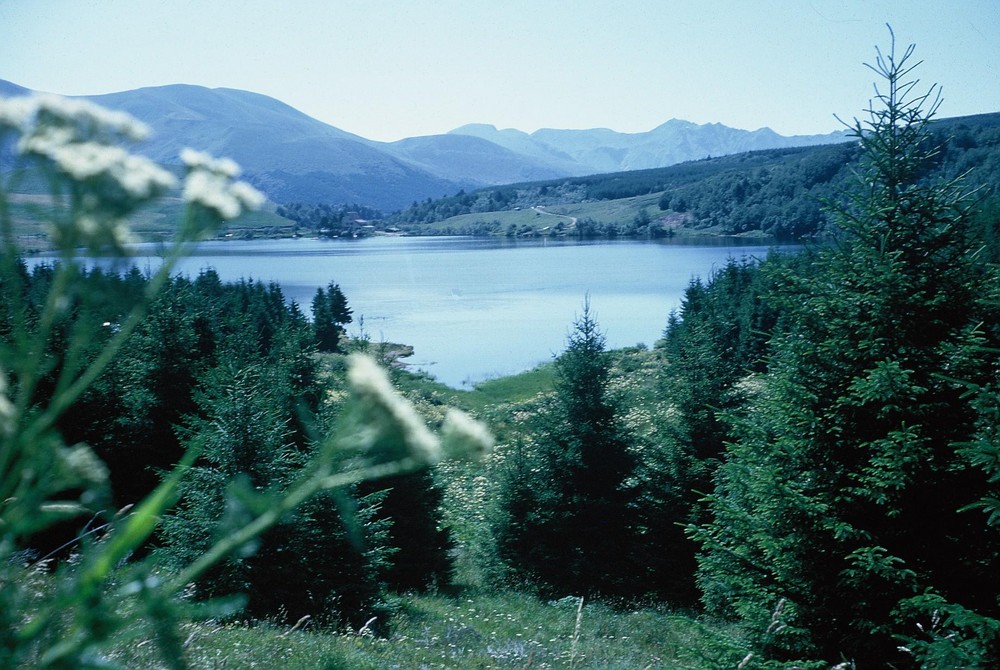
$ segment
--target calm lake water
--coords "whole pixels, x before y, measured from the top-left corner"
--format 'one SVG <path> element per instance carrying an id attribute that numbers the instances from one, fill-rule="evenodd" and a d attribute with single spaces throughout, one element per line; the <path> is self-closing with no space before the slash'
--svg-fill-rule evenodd
<path id="1" fill-rule="evenodd" d="M 374 343 L 384 340 L 412 345 L 415 353 L 407 362 L 457 389 L 491 378 L 527 370 L 561 352 L 575 317 L 581 313 L 586 295 L 611 349 L 641 343 L 651 346 L 661 335 L 671 311 L 678 308 L 685 288 L 693 277 L 706 278 L 730 258 L 765 257 L 770 247 L 730 239 L 705 241 L 517 241 L 489 238 L 380 237 L 354 240 L 305 239 L 205 242 L 179 266 L 179 272 L 194 276 L 204 268 L 214 268 L 223 280 L 252 279 L 279 283 L 287 299 L 297 301 L 306 313 L 316 289 L 333 281 L 340 285 L 355 316 L 347 333 L 358 335 L 358 316 L 364 316 L 364 328 Z M 156 245 L 140 245 L 135 262 L 142 268 L 154 269 L 160 264 Z"/>

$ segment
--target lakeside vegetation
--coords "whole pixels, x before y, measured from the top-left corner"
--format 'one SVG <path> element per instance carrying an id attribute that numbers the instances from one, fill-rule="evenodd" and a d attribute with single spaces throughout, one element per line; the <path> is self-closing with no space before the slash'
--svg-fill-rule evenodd
<path id="1" fill-rule="evenodd" d="M 864 667 L 985 668 L 1000 665 L 1000 444 L 997 439 L 1000 332 L 995 200 L 947 154 L 931 122 L 938 102 L 912 83 L 912 48 L 898 54 L 894 47 L 875 62 L 881 93 L 856 131 L 854 175 L 831 187 L 823 230 L 836 242 L 752 264 L 731 262 L 705 281 L 693 280 L 656 346 L 609 351 L 585 300 L 562 353 L 548 366 L 458 392 L 394 365 L 394 351 L 346 332 L 353 318 L 348 299 L 333 282 L 316 292 L 311 321 L 271 283 L 224 284 L 211 269 L 194 278 L 170 276 L 170 258 L 154 277 L 127 267 L 125 220 L 175 187 L 172 175 L 117 151 L 117 142 L 138 132 L 128 120 L 87 105 L 44 103 L 29 109 L 2 108 L 0 130 L 22 133 L 22 151 L 63 188 L 65 207 L 45 211 L 62 258 L 29 271 L 21 261 L 11 199 L 0 198 L 4 254 L 0 261 L 0 665 L 7 667 L 260 667 L 845 668 Z M 258 200 L 231 163 L 192 153 L 182 192 L 182 241 L 205 237 Z M 720 171 L 693 191 L 631 193 L 637 180 L 606 191 L 674 214 L 704 206 L 723 213 L 741 175 Z M 73 260 L 77 246 L 123 253 L 119 268 L 83 270 Z M 796 197 L 769 192 L 781 170 L 743 189 L 743 205 Z M 571 209 L 519 210 L 517 217 L 584 219 Z M 840 174 L 843 166 L 822 161 L 815 174 Z M 966 150 L 988 145 L 986 135 L 975 135 Z"/>

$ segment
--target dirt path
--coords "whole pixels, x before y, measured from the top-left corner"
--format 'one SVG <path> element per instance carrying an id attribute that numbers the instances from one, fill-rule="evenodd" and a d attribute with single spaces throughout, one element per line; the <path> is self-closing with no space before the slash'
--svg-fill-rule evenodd
<path id="1" fill-rule="evenodd" d="M 570 225 L 575 226 L 577 222 L 577 217 L 552 213 L 546 211 L 540 206 L 534 206 L 530 208 L 540 214 L 558 217 L 562 218 L 566 218 L 570 220 Z"/>

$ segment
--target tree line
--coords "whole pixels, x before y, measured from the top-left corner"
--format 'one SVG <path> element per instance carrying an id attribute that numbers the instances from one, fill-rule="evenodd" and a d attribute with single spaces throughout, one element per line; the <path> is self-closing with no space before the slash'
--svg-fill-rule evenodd
<path id="1" fill-rule="evenodd" d="M 333 205 L 326 203 L 288 202 L 277 207 L 276 211 L 278 215 L 293 221 L 304 229 L 326 237 L 342 237 L 361 236 L 367 234 L 364 226 L 382 219 L 384 214 L 378 209 L 357 204 L 347 204 Z"/>

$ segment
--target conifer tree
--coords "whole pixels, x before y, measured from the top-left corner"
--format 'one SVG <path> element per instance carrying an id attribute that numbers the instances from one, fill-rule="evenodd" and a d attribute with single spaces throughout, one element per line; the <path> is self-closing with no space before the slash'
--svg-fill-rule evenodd
<path id="1" fill-rule="evenodd" d="M 378 496 L 379 503 L 372 519 L 385 524 L 385 540 L 388 551 L 380 575 L 388 587 L 397 591 L 424 591 L 430 588 L 444 588 L 451 584 L 453 567 L 450 552 L 453 547 L 450 530 L 442 525 L 440 509 L 442 498 L 441 488 L 435 481 L 432 470 L 426 469 L 412 473 L 389 477 L 359 486 L 359 493 Z"/>
<path id="2" fill-rule="evenodd" d="M 699 579 L 708 609 L 742 619 L 761 650 L 778 659 L 817 657 L 832 661 L 844 656 L 865 667 L 911 661 L 896 638 L 915 629 L 922 606 L 939 598 L 971 610 L 995 616 L 1000 581 L 998 536 L 959 510 L 984 490 L 985 476 L 969 468 L 954 444 L 968 439 L 975 427 L 975 413 L 955 378 L 981 379 L 994 362 L 970 353 L 970 344 L 995 337 L 998 312 L 982 302 L 989 278 L 977 262 L 968 232 L 969 204 L 960 181 L 932 184 L 923 177 L 936 148 L 928 141 L 928 126 L 939 105 L 936 87 L 921 93 L 913 76 L 912 45 L 900 56 L 893 47 L 870 67 L 883 79 L 865 123 L 856 122 L 852 129 L 864 152 L 857 183 L 832 210 L 841 232 L 836 245 L 820 252 L 809 277 L 785 276 L 783 307 L 790 326 L 773 340 L 768 372 L 761 376 L 710 497 L 712 520 L 693 532 L 702 546 Z"/>
<path id="3" fill-rule="evenodd" d="M 330 282 L 326 289 L 318 288 L 312 302 L 313 321 L 317 344 L 320 351 L 329 352 L 338 352 L 339 343 L 345 332 L 344 326 L 352 321 L 352 311 L 349 307 L 345 296 L 337 284 Z"/>
<path id="4" fill-rule="evenodd" d="M 638 510 L 645 536 L 640 546 L 650 591 L 674 604 L 692 605 L 698 598 L 694 575 L 696 546 L 684 532 L 682 524 L 696 523 L 705 515 L 699 502 L 712 488 L 712 478 L 731 436 L 724 415 L 742 403 L 741 381 L 761 365 L 765 342 L 777 319 L 773 309 L 763 298 L 768 275 L 751 262 L 731 260 L 707 281 L 693 280 L 686 289 L 679 313 L 672 314 L 659 348 L 663 358 L 658 381 L 661 406 L 656 443 L 644 447 L 640 463 L 641 503 Z M 783 266 L 793 258 L 774 255 L 768 261 L 775 266 Z"/>
<path id="5" fill-rule="evenodd" d="M 516 574 L 539 586 L 543 592 L 617 595 L 630 594 L 643 588 L 631 562 L 636 543 L 635 495 L 629 480 L 637 467 L 628 435 L 620 420 L 618 404 L 609 387 L 611 368 L 603 336 L 591 312 L 588 300 L 570 335 L 566 351 L 556 359 L 556 396 L 541 418 L 538 440 L 512 455 L 502 489 L 506 515 L 498 530 L 500 553 Z"/>
<path id="6" fill-rule="evenodd" d="M 309 455 L 302 445 L 295 445 L 290 418 L 282 411 L 288 404 L 278 396 L 288 384 L 279 378 L 279 366 L 254 366 L 238 369 L 225 365 L 213 370 L 199 399 L 202 416 L 192 417 L 186 429 L 188 442 L 200 445 L 203 456 L 184 481 L 180 506 L 163 521 L 164 556 L 171 562 L 181 566 L 203 553 L 215 539 L 226 534 L 266 507 L 299 474 Z M 360 505 L 348 496 L 324 495 L 307 502 L 256 541 L 216 567 L 196 585 L 198 598 L 212 598 L 240 593 L 248 594 L 247 613 L 255 617 L 284 617 L 293 622 L 306 614 L 334 619 L 364 617 L 380 590 L 377 574 L 386 524 L 369 524 L 378 501 L 374 499 Z"/>
<path id="7" fill-rule="evenodd" d="M 186 278 L 178 277 L 170 281 L 152 305 L 148 316 L 132 335 L 125 351 L 91 392 L 104 396 L 97 402 L 105 404 L 103 411 L 96 412 L 92 418 L 101 417 L 86 436 L 99 454 L 110 463 L 112 485 L 118 505 L 133 504 L 156 486 L 161 471 L 175 464 L 183 452 L 174 426 L 195 409 L 194 392 L 197 376 L 204 370 L 206 361 L 200 356 L 191 288 Z"/>

